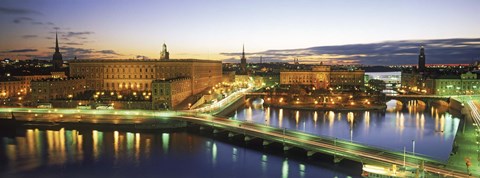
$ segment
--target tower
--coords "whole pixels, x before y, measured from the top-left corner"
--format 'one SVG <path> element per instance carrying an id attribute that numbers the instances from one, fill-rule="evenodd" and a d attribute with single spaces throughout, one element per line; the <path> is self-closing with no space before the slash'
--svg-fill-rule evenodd
<path id="1" fill-rule="evenodd" d="M 56 42 L 55 51 L 52 58 L 53 69 L 56 70 L 58 70 L 62 68 L 63 62 L 63 58 L 60 52 L 59 51 L 58 39 L 58 35 L 56 32 Z"/>
<path id="2" fill-rule="evenodd" d="M 162 51 L 160 53 L 160 60 L 169 60 L 169 52 L 168 52 L 166 44 L 164 42 L 162 49 Z"/>
<path id="3" fill-rule="evenodd" d="M 420 52 L 418 60 L 418 71 L 420 72 L 424 72 L 426 67 L 425 66 L 426 57 L 425 54 L 424 46 L 421 46 Z"/>
<path id="4" fill-rule="evenodd" d="M 295 65 L 299 65 L 299 60 L 297 56 L 295 59 L 294 57 L 294 63 Z"/>
<path id="5" fill-rule="evenodd" d="M 241 60 L 241 65 L 240 63 L 241 71 L 244 75 L 245 74 L 247 73 L 247 64 L 245 55 L 244 44 L 243 46 Z"/>

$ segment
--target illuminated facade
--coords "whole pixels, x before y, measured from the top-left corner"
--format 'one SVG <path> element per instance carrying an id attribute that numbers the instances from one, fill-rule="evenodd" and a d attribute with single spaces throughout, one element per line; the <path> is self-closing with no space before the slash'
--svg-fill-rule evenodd
<path id="1" fill-rule="evenodd" d="M 284 70 L 280 72 L 280 85 L 299 85 L 312 86 L 318 89 L 321 88 L 326 89 L 330 87 L 353 88 L 359 88 L 364 86 L 364 78 L 365 72 L 362 70 L 331 70 L 331 67 L 326 65 L 318 65 L 320 66 L 315 66 L 310 70 Z"/>
<path id="2" fill-rule="evenodd" d="M 31 81 L 31 97 L 34 102 L 47 102 L 51 100 L 60 99 L 70 99 L 86 91 L 86 80 L 83 78 L 60 78 L 56 79 L 46 79 Z"/>
<path id="3" fill-rule="evenodd" d="M 467 71 L 467 73 L 456 76 L 445 77 L 431 78 L 425 77 L 420 74 L 416 73 L 402 73 L 402 88 L 407 91 L 422 94 L 448 95 L 461 95 L 480 94 L 480 81 L 477 76 L 478 75 Z"/>
<path id="4" fill-rule="evenodd" d="M 181 87 L 189 87 L 189 89 L 184 89 L 179 93 L 172 93 L 171 99 L 167 100 L 159 95 L 160 88 L 157 88 L 158 94 L 153 93 L 152 101 L 154 105 L 164 103 L 171 108 L 177 105 L 179 101 L 184 100 L 187 92 L 189 96 L 195 95 L 222 82 L 222 66 L 221 61 L 187 59 L 183 60 L 100 60 L 72 60 L 70 63 L 70 76 L 75 77 L 83 77 L 86 81 L 87 90 L 101 91 L 130 92 L 152 92 L 152 86 L 155 82 L 160 83 L 159 81 L 172 81 L 173 83 L 171 87 L 175 88 L 177 81 L 176 79 L 183 78 L 188 78 L 188 80 L 179 80 L 189 84 Z M 160 87 L 160 85 L 155 86 Z"/>
<path id="5" fill-rule="evenodd" d="M 443 95 L 463 95 L 480 94 L 480 81 L 477 77 L 477 74 L 469 72 L 464 74 L 461 74 L 460 78 L 452 79 L 427 79 L 425 83 L 426 83 L 424 91 L 428 94 Z"/>
<path id="6" fill-rule="evenodd" d="M 152 105 L 154 109 L 160 109 L 166 108 L 170 109 L 174 108 L 183 101 L 192 95 L 191 78 L 185 78 L 181 77 L 183 78 L 179 78 L 164 80 L 154 80 L 152 83 Z"/>
<path id="7" fill-rule="evenodd" d="M 28 88 L 23 82 L 23 81 L 13 77 L 7 76 L 3 77 L 0 77 L 0 98 L 7 98 L 17 96 L 23 96 L 27 92 L 27 88 Z"/>
<path id="8" fill-rule="evenodd" d="M 72 60 L 70 63 L 70 75 L 73 77 L 85 77 L 87 84 L 87 89 L 99 91 L 151 91 L 152 80 L 163 80 L 182 77 L 190 77 L 192 80 L 192 93 L 196 94 L 222 81 L 222 67 L 220 61 L 196 60 L 171 60 L 167 61 L 153 60 L 100 60 Z"/>

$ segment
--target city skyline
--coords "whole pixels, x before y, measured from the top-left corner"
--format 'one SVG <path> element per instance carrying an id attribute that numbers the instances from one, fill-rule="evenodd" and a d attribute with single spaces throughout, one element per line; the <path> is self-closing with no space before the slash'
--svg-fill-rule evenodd
<path id="1" fill-rule="evenodd" d="M 54 49 L 55 32 L 59 33 L 60 51 L 66 60 L 73 59 L 75 55 L 80 58 L 153 58 L 159 58 L 162 43 L 168 44 L 172 58 L 193 58 L 222 60 L 226 62 L 240 62 L 242 44 L 245 44 L 245 52 L 249 62 L 258 62 L 261 55 L 264 62 L 292 61 L 298 57 L 301 62 L 323 62 L 330 64 L 416 64 L 420 45 L 424 45 L 426 50 L 426 63 L 469 63 L 479 59 L 480 41 L 480 33 L 476 31 L 479 25 L 475 20 L 475 9 L 480 2 L 472 1 L 450 2 L 449 1 L 395 2 L 370 1 L 366 2 L 336 2 L 330 1 L 314 2 L 310 1 L 290 2 L 216 2 L 212 1 L 150 2 L 135 3 L 126 1 L 104 1 L 100 2 L 88 1 L 75 1 L 63 2 L 47 0 L 43 1 L 4 1 L 0 8 L 0 24 L 8 28 L 2 28 L 0 36 L 8 42 L 0 44 L 0 54 L 1 58 L 24 59 L 37 58 L 50 60 Z"/>

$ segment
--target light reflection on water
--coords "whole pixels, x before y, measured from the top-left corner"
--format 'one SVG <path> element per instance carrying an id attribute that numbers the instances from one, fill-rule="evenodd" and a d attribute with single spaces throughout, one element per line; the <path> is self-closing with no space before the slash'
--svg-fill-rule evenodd
<path id="1" fill-rule="evenodd" d="M 62 128 L 58 130 L 41 130 L 37 129 L 19 130 L 20 134 L 14 138 L 0 137 L 0 177 L 88 177 L 94 175 L 98 177 L 126 177 L 137 176 L 186 177 L 316 177 L 319 175 L 329 177 L 347 177 L 347 175 L 360 175 L 360 170 L 334 167 L 331 163 L 315 163 L 300 161 L 243 147 L 237 146 L 210 138 L 185 132 L 157 133 L 139 133 L 116 131 L 86 130 L 88 131 L 66 130 Z"/>
<path id="2" fill-rule="evenodd" d="M 437 159 L 444 160 L 448 159 L 452 145 L 460 120 L 447 112 L 444 106 L 437 106 L 426 109 L 426 105 L 421 101 L 409 101 L 404 108 L 403 104 L 395 102 L 387 103 L 388 107 L 386 112 L 367 111 L 349 112 L 317 111 L 300 110 L 271 107 L 266 107 L 258 109 L 247 108 L 239 108 L 236 112 L 234 119 L 243 120 L 269 125 L 275 127 L 291 129 L 318 135 L 342 139 L 397 151 L 403 152 L 403 147 L 407 147 L 407 151 L 412 151 L 412 140 L 416 140 L 415 152 L 433 157 Z M 321 119 L 321 123 L 316 121 Z"/>

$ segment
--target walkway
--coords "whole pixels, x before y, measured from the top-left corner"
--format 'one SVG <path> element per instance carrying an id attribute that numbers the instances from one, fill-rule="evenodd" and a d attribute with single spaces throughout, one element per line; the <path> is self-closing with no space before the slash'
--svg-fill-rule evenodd
<path id="1" fill-rule="evenodd" d="M 458 145 L 458 149 L 456 150 L 456 154 L 450 156 L 448 162 L 449 166 L 456 167 L 459 169 L 467 170 L 466 163 L 466 159 L 470 160 L 471 164 L 469 171 L 476 176 L 480 178 L 480 156 L 479 137 L 475 130 L 479 130 L 480 122 L 480 103 L 470 100 L 466 101 L 467 107 L 466 107 L 471 117 L 466 117 L 464 122 L 465 126 L 464 128 L 459 128 L 455 140 L 455 145 Z"/>

